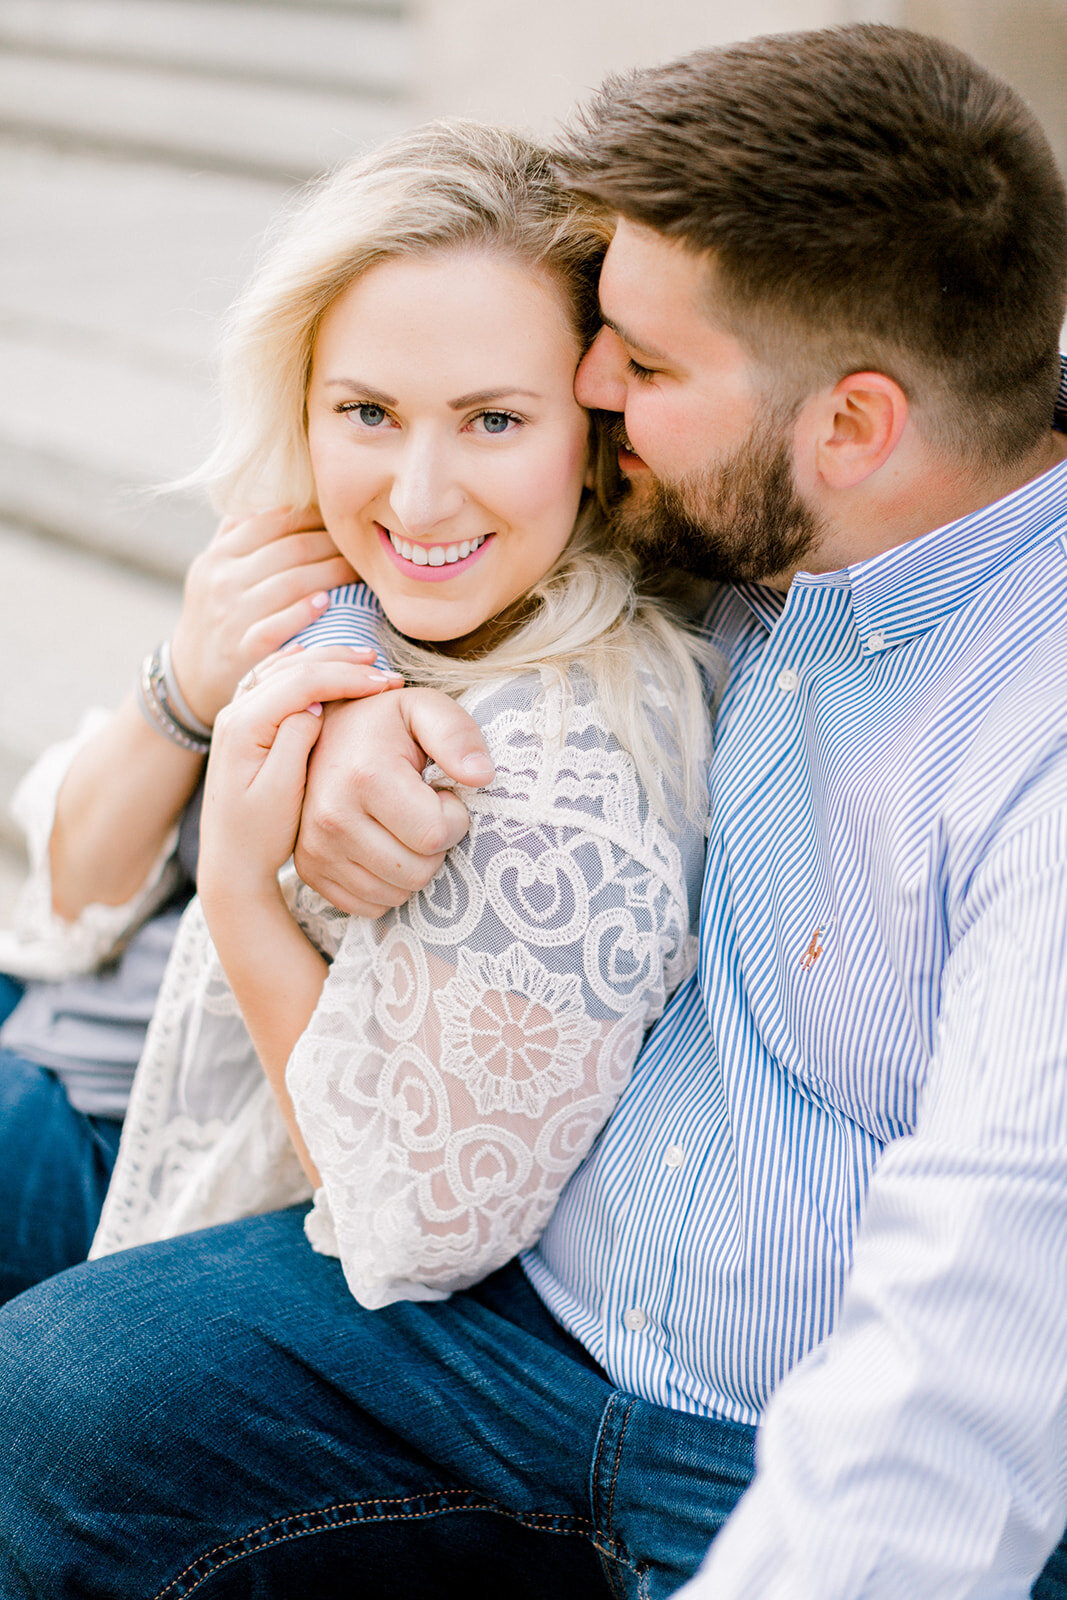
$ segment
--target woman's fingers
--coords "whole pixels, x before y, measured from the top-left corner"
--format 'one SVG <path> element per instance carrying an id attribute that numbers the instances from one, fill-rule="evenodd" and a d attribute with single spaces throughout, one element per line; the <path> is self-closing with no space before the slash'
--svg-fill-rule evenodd
<path id="1" fill-rule="evenodd" d="M 242 693 L 277 676 L 290 673 L 296 661 L 310 662 L 314 666 L 324 663 L 354 664 L 361 667 L 374 668 L 376 653 L 373 647 L 339 645 L 306 647 L 296 643 L 287 645 L 260 661 L 242 677 L 237 689 Z M 375 667 L 375 674 L 370 681 L 377 682 L 380 678 L 389 687 L 403 682 L 401 675 L 393 672 L 383 672 Z"/>
<path id="2" fill-rule="evenodd" d="M 275 649 L 318 618 L 328 608 L 328 591 L 355 581 L 355 575 L 348 563 L 335 552 L 330 558 L 308 566 L 280 572 L 255 585 L 236 601 L 248 621 L 241 644 L 255 660 Z"/>
<path id="3" fill-rule="evenodd" d="M 224 519 L 216 535 L 216 539 L 226 543 L 229 553 L 236 556 L 251 554 L 291 535 L 311 531 L 323 532 L 322 517 L 317 507 L 295 510 L 285 507 L 275 507 L 267 510 Z"/>
<path id="4" fill-rule="evenodd" d="M 336 647 L 329 650 L 283 653 L 246 674 L 232 703 L 220 713 L 215 725 L 215 741 L 229 740 L 235 728 L 261 748 L 270 745 L 283 720 L 311 707 L 335 700 L 362 698 L 401 684 L 400 676 L 384 673 L 373 666 L 356 661 L 348 647 Z"/>
<path id="5" fill-rule="evenodd" d="M 355 580 L 353 569 L 335 548 L 315 507 L 299 511 L 276 509 L 235 519 L 224 519 L 210 545 L 193 562 L 186 581 L 182 613 L 171 641 L 171 659 L 181 692 L 194 713 L 210 726 L 220 707 L 232 698 L 238 680 L 256 662 L 314 621 L 325 610 L 327 590 Z"/>

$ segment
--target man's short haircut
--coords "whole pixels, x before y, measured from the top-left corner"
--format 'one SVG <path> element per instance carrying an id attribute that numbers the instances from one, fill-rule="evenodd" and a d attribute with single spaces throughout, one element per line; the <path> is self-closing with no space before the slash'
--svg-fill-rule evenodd
<path id="1" fill-rule="evenodd" d="M 1005 466 L 1027 453 L 1049 426 L 1058 376 L 1058 339 L 1067 301 L 1067 201 L 1054 156 L 1034 116 L 1011 88 L 942 40 L 882 25 L 855 26 L 756 38 L 609 80 L 567 132 L 557 160 L 564 182 L 622 215 L 710 257 L 709 306 L 769 372 L 790 403 L 854 371 L 877 370 L 894 377 L 908 395 L 924 436 L 953 456 Z"/>

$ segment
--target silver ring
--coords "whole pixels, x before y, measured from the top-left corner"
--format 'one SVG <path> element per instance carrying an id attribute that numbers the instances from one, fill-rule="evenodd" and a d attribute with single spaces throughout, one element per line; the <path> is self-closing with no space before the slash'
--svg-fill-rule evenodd
<path id="1" fill-rule="evenodd" d="M 255 686 L 258 681 L 256 670 L 252 668 L 240 679 L 237 686 L 239 691 L 245 691 Z"/>

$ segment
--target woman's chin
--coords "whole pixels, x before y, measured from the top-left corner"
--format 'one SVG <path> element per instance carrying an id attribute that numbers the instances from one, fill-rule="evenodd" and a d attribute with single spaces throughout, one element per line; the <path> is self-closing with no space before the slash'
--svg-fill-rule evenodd
<path id="1" fill-rule="evenodd" d="M 490 619 L 478 610 L 455 607 L 446 609 L 439 603 L 425 604 L 379 594 L 378 598 L 391 625 L 399 633 L 416 643 L 423 644 L 449 654 L 460 654 L 466 641 L 477 637 Z"/>

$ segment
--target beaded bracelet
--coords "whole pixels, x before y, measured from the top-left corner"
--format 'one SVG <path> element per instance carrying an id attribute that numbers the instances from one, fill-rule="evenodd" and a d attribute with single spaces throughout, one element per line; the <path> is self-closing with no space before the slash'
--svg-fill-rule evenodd
<path id="1" fill-rule="evenodd" d="M 172 664 L 170 641 L 166 640 L 158 647 L 163 674 L 162 695 L 165 704 L 182 726 L 201 737 L 210 740 L 212 732 L 211 726 L 202 722 L 190 708 L 181 691 Z"/>
<path id="2" fill-rule="evenodd" d="M 138 702 L 140 710 L 148 723 L 172 743 L 196 754 L 206 754 L 210 748 L 210 736 L 204 736 L 184 724 L 175 714 L 168 701 L 161 647 L 145 657 L 138 685 Z"/>

